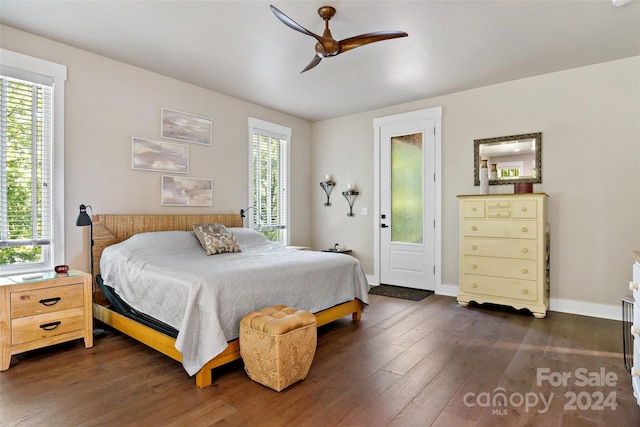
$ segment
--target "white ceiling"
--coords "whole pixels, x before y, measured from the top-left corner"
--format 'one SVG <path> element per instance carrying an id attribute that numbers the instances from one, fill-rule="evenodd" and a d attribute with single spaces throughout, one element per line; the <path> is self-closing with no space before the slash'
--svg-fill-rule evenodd
<path id="1" fill-rule="evenodd" d="M 259 104 L 313 121 L 340 116 L 555 71 L 640 55 L 640 0 L 616 8 L 610 0 L 486 1 L 341 1 L 126 1 L 62 1 L 0 0 L 0 23 L 225 94 Z M 330 25 L 334 38 L 342 39 L 365 33 L 384 30 L 406 31 L 409 37 L 370 44 L 324 60 L 315 68 L 303 74 L 298 74 L 313 58 L 315 39 L 288 28 L 271 14 L 271 3 L 299 24 L 320 35 L 324 25 L 316 10 L 323 5 L 332 5 L 338 10 Z"/>

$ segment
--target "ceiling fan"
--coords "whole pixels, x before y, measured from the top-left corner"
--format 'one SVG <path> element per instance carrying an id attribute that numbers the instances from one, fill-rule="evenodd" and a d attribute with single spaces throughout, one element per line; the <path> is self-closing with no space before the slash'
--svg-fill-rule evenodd
<path id="1" fill-rule="evenodd" d="M 322 37 L 306 29 L 298 24 L 274 6 L 271 4 L 271 10 L 278 19 L 290 28 L 315 38 L 317 42 L 315 47 L 316 53 L 312 61 L 300 72 L 302 73 L 314 67 L 319 64 L 322 58 L 331 57 L 352 49 L 368 44 L 384 40 L 408 36 L 407 32 L 395 31 L 383 31 L 364 34 L 338 41 L 334 39 L 329 29 L 329 20 L 336 14 L 336 9 L 330 6 L 323 6 L 318 9 L 318 14 L 325 22 L 325 27 Z"/>

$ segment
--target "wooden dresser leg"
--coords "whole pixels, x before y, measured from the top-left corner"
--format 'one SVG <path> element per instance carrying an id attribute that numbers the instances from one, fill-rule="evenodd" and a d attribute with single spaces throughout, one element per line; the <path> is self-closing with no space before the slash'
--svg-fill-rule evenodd
<path id="1" fill-rule="evenodd" d="M 352 314 L 352 321 L 360 321 L 361 319 L 362 312 L 359 310 L 353 313 Z"/>
<path id="2" fill-rule="evenodd" d="M 196 385 L 200 388 L 204 388 L 210 386 L 212 383 L 212 370 L 209 368 L 205 367 L 201 369 L 196 373 Z"/>

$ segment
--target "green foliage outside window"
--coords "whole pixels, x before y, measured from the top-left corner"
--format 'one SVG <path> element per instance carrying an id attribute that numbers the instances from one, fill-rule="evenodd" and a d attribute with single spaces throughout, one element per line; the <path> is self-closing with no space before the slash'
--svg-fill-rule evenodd
<path id="1" fill-rule="evenodd" d="M 2 154 L 7 164 L 1 169 L 3 182 L 7 183 L 1 187 L 3 199 L 8 204 L 0 209 L 0 222 L 3 228 L 0 240 L 29 240 L 33 238 L 33 214 L 37 215 L 38 235 L 42 234 L 42 209 L 36 201 L 41 199 L 43 184 L 43 160 L 41 155 L 33 157 L 33 141 L 42 136 L 43 124 L 41 117 L 42 107 L 42 87 L 37 87 L 38 93 L 34 96 L 31 84 L 1 77 L 0 82 L 4 83 L 3 98 L 7 106 L 3 127 L 4 134 L 2 144 Z M 7 265 L 42 261 L 43 251 L 41 246 L 28 246 L 11 246 L 0 249 L 0 265 Z M 33 127 L 33 116 L 37 117 Z M 36 182 L 32 181 L 35 174 Z"/>

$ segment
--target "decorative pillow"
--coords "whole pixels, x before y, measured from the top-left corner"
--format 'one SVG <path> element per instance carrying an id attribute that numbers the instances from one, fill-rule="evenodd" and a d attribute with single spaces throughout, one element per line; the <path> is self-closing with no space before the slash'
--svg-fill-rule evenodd
<path id="1" fill-rule="evenodd" d="M 213 223 L 209 224 L 197 224 L 192 227 L 201 245 L 208 255 L 212 255 L 222 253 L 241 252 L 240 247 L 234 235 L 227 230 L 222 224 Z"/>

